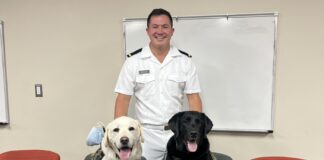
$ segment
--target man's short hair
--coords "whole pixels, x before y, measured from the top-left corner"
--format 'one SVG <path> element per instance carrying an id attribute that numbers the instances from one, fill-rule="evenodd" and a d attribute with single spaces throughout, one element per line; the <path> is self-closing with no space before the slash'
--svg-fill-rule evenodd
<path id="1" fill-rule="evenodd" d="M 150 23 L 152 15 L 153 16 L 158 16 L 165 15 L 169 18 L 171 25 L 172 28 L 173 26 L 173 20 L 171 15 L 168 11 L 161 8 L 156 8 L 158 9 L 153 9 L 151 13 L 149 15 L 147 19 L 147 27 L 149 27 L 149 23 Z"/>

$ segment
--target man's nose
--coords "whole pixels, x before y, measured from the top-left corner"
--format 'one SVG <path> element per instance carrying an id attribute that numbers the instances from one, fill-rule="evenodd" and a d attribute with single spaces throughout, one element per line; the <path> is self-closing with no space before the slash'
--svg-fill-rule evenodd
<path id="1" fill-rule="evenodd" d="M 163 33 L 163 28 L 162 27 L 158 27 L 157 29 L 157 33 Z"/>

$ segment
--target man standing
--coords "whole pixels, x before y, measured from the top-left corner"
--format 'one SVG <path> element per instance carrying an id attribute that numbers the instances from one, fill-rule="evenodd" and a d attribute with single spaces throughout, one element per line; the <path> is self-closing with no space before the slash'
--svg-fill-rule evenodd
<path id="1" fill-rule="evenodd" d="M 199 95 L 200 87 L 195 65 L 192 63 L 190 55 L 176 48 L 169 43 L 174 32 L 173 21 L 170 13 L 163 9 L 154 9 L 149 15 L 147 19 L 147 28 L 146 30 L 150 40 L 149 44 L 143 48 L 127 55 L 128 59 L 125 62 L 122 68 L 116 85 L 115 92 L 118 93 L 115 104 L 115 118 L 127 115 L 131 96 L 134 95 L 135 99 L 135 110 L 136 116 L 143 126 L 143 135 L 144 139 L 143 148 L 143 156 L 149 160 L 161 160 L 165 157 L 166 151 L 166 145 L 169 139 L 173 134 L 167 125 L 169 119 L 176 113 L 182 110 L 184 94 L 186 94 L 189 104 L 189 109 L 202 112 L 202 103 Z"/>

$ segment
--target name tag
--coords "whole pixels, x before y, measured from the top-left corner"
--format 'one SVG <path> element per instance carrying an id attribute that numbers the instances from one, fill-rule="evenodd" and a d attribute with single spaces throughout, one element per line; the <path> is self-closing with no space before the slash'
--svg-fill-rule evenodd
<path id="1" fill-rule="evenodd" d="M 141 70 L 140 69 L 139 74 L 149 74 L 150 72 L 150 70 Z"/>

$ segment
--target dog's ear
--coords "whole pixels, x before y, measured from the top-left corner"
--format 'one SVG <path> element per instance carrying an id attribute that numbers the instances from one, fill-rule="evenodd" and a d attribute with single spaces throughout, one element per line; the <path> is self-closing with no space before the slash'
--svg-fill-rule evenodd
<path id="1" fill-rule="evenodd" d="M 180 130 L 180 120 L 184 113 L 185 112 L 180 112 L 176 113 L 176 114 L 172 116 L 168 122 L 168 124 L 170 128 L 174 133 L 175 137 L 178 137 L 180 133 L 179 134 Z"/>
<path id="2" fill-rule="evenodd" d="M 213 126 L 213 124 L 209 117 L 204 113 L 202 113 L 204 118 L 205 125 L 204 129 L 205 128 L 204 132 L 205 130 L 205 134 L 208 134 L 211 130 Z"/>
<path id="3" fill-rule="evenodd" d="M 134 120 L 136 121 L 139 132 L 139 136 L 140 136 L 141 143 L 144 143 L 144 139 L 142 133 L 143 135 L 142 130 L 142 128 L 140 122 L 138 120 Z"/>
<path id="4" fill-rule="evenodd" d="M 109 136 L 110 129 L 109 124 L 108 124 L 106 128 L 104 128 L 105 133 L 103 138 L 102 141 L 102 145 L 106 148 L 112 149 L 110 148 L 112 148 L 111 143 L 109 139 L 110 139 Z"/>
<path id="5" fill-rule="evenodd" d="M 109 136 L 108 135 L 109 129 L 107 129 L 109 128 L 105 129 L 105 134 L 103 140 L 103 144 L 106 148 L 109 147 Z"/>

